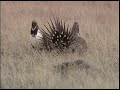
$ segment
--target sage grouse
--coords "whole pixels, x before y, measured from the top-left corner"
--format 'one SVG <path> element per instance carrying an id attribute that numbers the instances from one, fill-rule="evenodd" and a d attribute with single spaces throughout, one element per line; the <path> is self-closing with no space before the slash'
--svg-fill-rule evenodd
<path id="1" fill-rule="evenodd" d="M 79 53 L 87 50 L 87 45 L 85 41 L 81 36 L 80 38 L 79 30 L 79 26 L 78 22 L 74 22 L 73 27 L 69 29 L 68 25 L 67 28 L 65 23 L 66 22 L 64 22 L 58 18 L 56 18 L 58 17 L 54 18 L 54 23 L 50 18 L 50 22 L 46 22 L 48 23 L 48 26 L 44 25 L 46 29 L 47 30 L 45 30 L 38 26 L 37 22 L 36 21 L 32 21 L 31 33 L 32 43 L 33 44 L 31 44 L 33 48 L 44 50 L 56 50 L 56 49 L 61 51 L 66 50 L 70 50 L 74 52 L 74 51 L 78 51 Z"/>

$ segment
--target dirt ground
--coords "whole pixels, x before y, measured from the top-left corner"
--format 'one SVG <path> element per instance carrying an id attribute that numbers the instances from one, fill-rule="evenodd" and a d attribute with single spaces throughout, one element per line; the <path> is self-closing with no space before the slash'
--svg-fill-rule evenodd
<path id="1" fill-rule="evenodd" d="M 86 88 L 110 88 L 114 89 L 119 88 L 119 2 L 115 1 L 57 1 L 8 1 L 10 2 L 5 1 L 1 1 L 1 88 L 26 88 L 24 89 L 31 88 L 71 88 L 81 88 L 79 89 Z M 79 55 L 76 53 L 73 54 L 71 53 L 58 54 L 54 52 L 45 52 L 43 51 L 39 52 L 31 48 L 30 41 L 30 34 L 31 24 L 32 20 L 36 20 L 39 26 L 43 27 L 43 23 L 46 23 L 53 14 L 57 15 L 61 18 L 68 24 L 69 24 L 71 27 L 76 20 L 80 26 L 80 33 L 81 37 L 85 39 L 88 47 L 87 51 L 83 55 Z"/>

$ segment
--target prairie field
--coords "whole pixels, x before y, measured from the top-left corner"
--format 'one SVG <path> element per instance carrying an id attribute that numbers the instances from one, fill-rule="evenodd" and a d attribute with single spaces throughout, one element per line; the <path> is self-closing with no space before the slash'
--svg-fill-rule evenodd
<path id="1" fill-rule="evenodd" d="M 13 89 L 17 88 L 21 89 L 59 89 L 57 88 L 64 89 L 70 88 L 79 89 L 108 89 L 106 88 L 113 89 L 119 89 L 119 2 L 117 1 L 1 1 L 1 37 L 1 59 L 0 63 L 1 67 L 0 71 L 1 75 L 1 88 L 6 89 L 8 88 Z M 32 20 L 36 20 L 39 26 L 44 28 L 43 23 L 48 24 L 45 22 L 49 21 L 49 18 L 53 16 L 53 14 L 58 16 L 64 20 L 71 28 L 74 22 L 78 22 L 80 30 L 80 36 L 84 39 L 87 44 L 87 51 L 81 54 L 68 52 L 60 53 L 53 51 L 50 52 L 46 51 L 41 51 L 35 50 L 31 47 L 30 38 L 30 33 Z"/>

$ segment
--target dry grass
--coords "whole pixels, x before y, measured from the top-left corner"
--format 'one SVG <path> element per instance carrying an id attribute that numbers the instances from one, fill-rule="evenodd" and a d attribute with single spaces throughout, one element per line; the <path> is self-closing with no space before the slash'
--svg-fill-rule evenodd
<path id="1" fill-rule="evenodd" d="M 83 1 L 75 2 L 70 1 L 68 2 L 63 1 L 59 2 L 50 1 L 32 2 L 8 2 L 2 1 L 1 4 L 1 88 L 119 88 L 119 2 L 94 2 L 96 1 L 88 2 L 81 2 Z M 31 48 L 29 41 L 31 24 L 31 20 L 36 20 L 39 26 L 42 26 L 41 19 L 45 23 L 53 13 L 60 16 L 62 19 L 71 25 L 76 21 L 80 23 L 80 33 L 82 38 L 84 38 L 88 46 L 87 52 L 82 55 L 67 53 L 61 54 L 57 54 L 54 52 L 51 53 L 47 52 L 41 52 L 39 53 Z M 69 64 L 67 68 L 67 64 Z"/>

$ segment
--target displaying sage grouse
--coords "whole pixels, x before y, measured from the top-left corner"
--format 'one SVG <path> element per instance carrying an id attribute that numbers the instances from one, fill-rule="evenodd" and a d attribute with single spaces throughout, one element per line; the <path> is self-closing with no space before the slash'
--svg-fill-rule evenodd
<path id="1" fill-rule="evenodd" d="M 45 30 L 38 26 L 37 22 L 36 21 L 32 21 L 31 34 L 32 42 L 33 40 L 34 44 L 33 43 L 31 44 L 33 48 L 44 50 L 42 49 L 51 51 L 52 50 L 57 50 L 55 49 L 62 51 L 66 50 L 70 50 L 74 52 L 74 51 L 78 51 L 79 53 L 83 52 L 87 50 L 87 45 L 84 39 L 80 37 L 79 30 L 79 26 L 78 22 L 74 22 L 73 26 L 71 27 L 73 28 L 66 27 L 66 26 L 65 22 L 64 22 L 58 18 L 56 18 L 58 17 L 54 18 L 54 23 L 50 18 L 50 22 L 51 23 L 47 22 L 49 26 L 48 28 L 46 25 L 44 25 L 46 29 L 47 30 Z"/>

